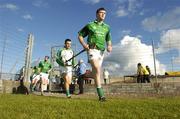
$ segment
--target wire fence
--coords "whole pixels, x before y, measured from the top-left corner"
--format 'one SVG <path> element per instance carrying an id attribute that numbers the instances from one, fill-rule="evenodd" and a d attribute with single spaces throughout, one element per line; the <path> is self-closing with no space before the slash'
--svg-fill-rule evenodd
<path id="1" fill-rule="evenodd" d="M 155 41 L 155 44 L 147 44 L 143 43 L 140 41 L 136 41 L 136 39 L 132 40 L 131 42 L 127 41 L 122 43 L 113 44 L 113 50 L 111 54 L 105 53 L 104 63 L 103 64 L 103 68 L 107 68 L 110 73 L 111 77 L 118 77 L 128 75 L 136 75 L 137 65 L 140 61 L 144 66 L 148 65 L 149 66 L 151 70 L 153 75 L 155 75 L 155 70 L 158 76 L 159 75 L 163 75 L 167 72 L 179 72 L 180 70 L 180 40 L 173 41 L 173 37 L 169 37 L 169 38 L 164 45 L 162 42 L 159 46 L 158 41 Z M 27 41 L 27 34 L 21 31 L 18 31 L 16 27 L 12 25 L 2 24 L 0 22 L 0 67 L 1 79 L 11 79 L 15 80 L 17 78 L 11 78 L 16 76 L 15 75 L 20 73 L 20 71 L 25 64 L 25 56 Z M 63 45 L 55 47 L 53 45 L 51 51 L 52 49 L 55 53 L 60 47 L 64 47 L 62 46 Z M 77 57 L 77 59 L 80 59 L 86 57 L 86 53 L 84 53 Z M 76 46 L 78 45 L 76 44 L 72 46 L 74 50 L 77 50 Z M 54 58 L 53 61 L 55 61 Z"/>
<path id="2" fill-rule="evenodd" d="M 1 79 L 15 79 L 17 78 L 13 78 L 17 75 L 15 74 L 19 74 L 22 67 L 24 66 L 25 62 L 25 52 L 27 41 L 27 34 L 26 36 L 23 32 L 19 32 L 16 28 L 15 26 L 11 25 L 4 24 L 0 24 L 0 67 Z"/>

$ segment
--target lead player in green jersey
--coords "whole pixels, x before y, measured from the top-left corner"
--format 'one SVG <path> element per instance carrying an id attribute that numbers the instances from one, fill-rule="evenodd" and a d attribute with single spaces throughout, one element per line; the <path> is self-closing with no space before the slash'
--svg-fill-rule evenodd
<path id="1" fill-rule="evenodd" d="M 107 24 L 103 22 L 105 19 L 106 14 L 106 10 L 103 8 L 99 8 L 96 12 L 96 20 L 88 24 L 78 32 L 78 38 L 83 47 L 87 50 L 88 56 L 92 69 L 92 75 L 95 80 L 95 83 L 97 88 L 97 92 L 99 97 L 99 101 L 105 101 L 105 98 L 103 90 L 101 86 L 100 78 L 102 62 L 103 61 L 105 46 L 106 43 L 107 47 L 107 51 L 110 52 L 112 51 L 112 46 L 111 39 L 110 28 Z M 85 41 L 84 43 L 84 37 L 85 37 L 88 36 L 87 40 L 87 44 Z"/>

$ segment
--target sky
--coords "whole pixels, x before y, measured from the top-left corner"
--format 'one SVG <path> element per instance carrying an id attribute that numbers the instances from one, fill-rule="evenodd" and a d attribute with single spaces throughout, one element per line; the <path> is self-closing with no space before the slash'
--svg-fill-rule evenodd
<path id="1" fill-rule="evenodd" d="M 103 67 L 109 70 L 113 75 L 127 75 L 136 73 L 137 63 L 141 62 L 144 66 L 148 64 L 154 74 L 154 62 L 152 48 L 152 41 L 154 41 L 155 51 L 155 61 L 158 74 L 164 74 L 164 72 L 172 70 L 176 71 L 180 70 L 180 20 L 180 0 L 0 0 L 0 25 L 9 24 L 10 29 L 18 34 L 23 34 L 23 39 L 31 32 L 35 38 L 34 42 L 33 57 L 34 61 L 40 58 L 42 59 L 45 55 L 50 55 L 51 46 L 63 46 L 65 38 L 71 38 L 76 52 L 82 50 L 82 47 L 77 39 L 78 31 L 91 21 L 95 20 L 95 13 L 98 7 L 104 7 L 107 11 L 105 22 L 110 25 L 112 38 L 113 49 L 112 53 L 105 53 Z M 87 61 L 85 53 L 76 58 L 79 59 L 81 58 Z"/>

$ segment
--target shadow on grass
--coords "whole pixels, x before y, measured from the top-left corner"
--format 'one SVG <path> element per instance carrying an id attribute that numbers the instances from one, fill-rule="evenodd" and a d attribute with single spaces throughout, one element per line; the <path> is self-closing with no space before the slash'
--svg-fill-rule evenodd
<path id="1" fill-rule="evenodd" d="M 12 92 L 14 94 L 23 94 L 28 95 L 29 93 L 28 89 L 27 88 L 24 84 L 23 80 L 20 80 L 20 84 L 17 88 L 16 90 L 16 87 L 13 87 Z"/>

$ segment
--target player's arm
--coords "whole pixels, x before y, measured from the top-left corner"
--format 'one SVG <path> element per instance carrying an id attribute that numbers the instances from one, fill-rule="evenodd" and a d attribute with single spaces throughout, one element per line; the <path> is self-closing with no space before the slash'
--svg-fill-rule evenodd
<path id="1" fill-rule="evenodd" d="M 41 72 L 43 67 L 42 62 L 41 60 L 38 66 L 39 68 L 39 72 Z"/>
<path id="2" fill-rule="evenodd" d="M 88 44 L 84 42 L 84 38 L 82 36 L 78 35 L 78 38 L 81 44 L 84 48 L 84 49 L 89 50 L 89 48 Z"/>
<path id="3" fill-rule="evenodd" d="M 110 52 L 112 51 L 112 43 L 113 42 L 109 41 L 107 43 L 107 51 Z"/>
<path id="4" fill-rule="evenodd" d="M 111 43 L 112 40 L 110 31 L 110 27 L 109 30 L 107 33 L 106 38 L 107 50 L 109 52 L 113 51 L 112 50 L 112 41 Z"/>
<path id="5" fill-rule="evenodd" d="M 88 25 L 85 26 L 85 27 L 78 32 L 78 37 L 79 41 L 84 48 L 84 49 L 89 50 L 89 48 L 88 44 L 84 41 L 84 36 L 85 38 L 88 34 Z"/>
<path id="6" fill-rule="evenodd" d="M 52 66 L 50 62 L 48 73 L 47 71 L 48 75 L 52 70 Z"/>

